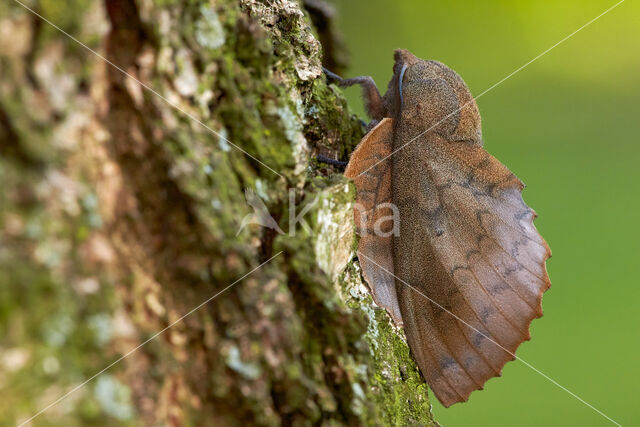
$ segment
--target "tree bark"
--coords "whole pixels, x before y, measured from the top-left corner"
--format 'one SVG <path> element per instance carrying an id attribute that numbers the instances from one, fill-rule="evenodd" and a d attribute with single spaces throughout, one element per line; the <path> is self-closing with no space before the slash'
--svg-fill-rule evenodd
<path id="1" fill-rule="evenodd" d="M 127 423 L 184 425 L 433 424 L 426 387 L 411 357 L 401 330 L 394 327 L 385 311 L 374 305 L 353 254 L 357 243 L 352 229 L 353 185 L 338 171 L 312 160 L 317 152 L 344 160 L 363 135 L 360 120 L 351 114 L 338 88 L 328 84 L 321 72 L 322 52 L 319 38 L 338 53 L 325 52 L 326 63 L 339 67 L 345 63 L 324 5 L 315 0 L 307 7 L 291 0 L 191 1 L 107 0 L 103 3 L 75 0 L 65 7 L 53 0 L 30 2 L 33 9 L 102 55 L 103 60 L 15 3 L 1 6 L 0 60 L 3 65 L 0 93 L 0 171 L 4 189 L 0 216 L 3 228 L 0 243 L 11 252 L 0 262 L 45 276 L 57 291 L 90 276 L 102 284 L 97 296 L 115 291 L 116 302 L 109 302 L 110 322 L 122 325 L 106 345 L 87 349 L 103 356 L 77 362 L 84 378 L 168 328 L 106 372 L 128 386 L 132 414 L 120 417 L 98 397 L 94 412 L 74 406 L 64 415 L 50 409 L 60 420 L 80 410 L 86 420 L 106 414 Z M 239 231 L 243 218 L 252 212 L 244 193 L 248 187 L 259 197 L 284 233 L 251 224 Z M 53 225 L 34 238 L 26 224 L 36 211 L 46 216 L 44 223 Z M 18 421 L 44 407 L 42 395 L 12 412 Z M 13 299 L 26 279 L 11 269 L 5 281 Z M 43 241 L 63 260 L 52 266 L 41 260 Z M 308 227 L 288 225 L 305 208 Z M 79 381 L 76 377 L 47 398 L 54 400 Z M 82 323 L 90 313 L 73 308 L 73 321 Z M 312 27 L 309 10 L 323 26 L 320 37 Z M 75 284 L 72 303 L 87 303 Z"/>

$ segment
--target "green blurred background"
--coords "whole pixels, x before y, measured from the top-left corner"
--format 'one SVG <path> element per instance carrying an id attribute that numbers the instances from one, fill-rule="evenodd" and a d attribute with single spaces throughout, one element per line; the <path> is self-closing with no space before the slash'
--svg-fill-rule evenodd
<path id="1" fill-rule="evenodd" d="M 640 49 L 639 4 L 628 0 L 479 99 L 486 148 L 526 182 L 525 199 L 539 214 L 536 225 L 554 251 L 548 266 L 553 285 L 543 298 L 545 316 L 532 324 L 532 341 L 521 345 L 517 355 L 623 425 L 639 425 L 640 337 L 638 308 L 640 300 L 640 228 L 638 222 L 640 203 Z M 407 48 L 419 57 L 441 60 L 459 73 L 476 96 L 613 5 L 616 1 L 469 1 L 447 2 L 427 1 L 335 0 L 340 28 L 350 51 L 351 65 L 346 76 L 372 75 L 382 91 L 391 77 L 394 48 Z M 436 419 L 446 426 L 589 426 L 613 424 L 517 360 L 506 365 L 502 378 L 489 380 L 484 391 L 472 394 L 469 402 L 446 409 L 433 399 Z M 346 91 L 354 110 L 363 112 L 358 89 Z"/>

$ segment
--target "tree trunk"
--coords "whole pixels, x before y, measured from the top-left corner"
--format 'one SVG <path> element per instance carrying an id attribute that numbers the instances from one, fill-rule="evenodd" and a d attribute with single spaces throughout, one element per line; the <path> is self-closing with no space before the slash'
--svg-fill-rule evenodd
<path id="1" fill-rule="evenodd" d="M 426 387 L 410 355 L 401 330 L 393 327 L 386 312 L 374 305 L 354 257 L 355 240 L 352 213 L 355 188 L 340 172 L 313 160 L 317 153 L 345 160 L 363 134 L 359 118 L 351 115 L 339 90 L 328 85 L 321 72 L 322 40 L 327 48 L 325 63 L 338 68 L 345 63 L 325 5 L 315 0 L 305 7 L 291 0 L 192 1 L 108 0 L 104 2 L 40 0 L 27 5 L 103 56 L 103 60 L 16 3 L 4 2 L 0 9 L 0 178 L 3 182 L 0 245 L 1 284 L 7 294 L 6 330 L 11 332 L 0 346 L 24 349 L 29 356 L 25 366 L 46 366 L 44 349 L 52 348 L 61 372 L 18 390 L 32 394 L 0 408 L 13 422 L 26 419 L 124 354 L 126 358 L 33 420 L 97 420 L 107 414 L 114 423 L 189 425 L 365 424 L 433 424 Z M 73 325 L 62 346 L 37 343 L 40 329 L 63 307 Z M 259 199 L 282 230 L 241 224 Z M 106 312 L 111 331 L 104 340 L 91 340 L 96 311 Z M 311 26 L 310 11 L 322 28 L 319 36 Z M 42 312 L 38 319 L 26 320 L 28 308 Z M 298 223 L 294 219 L 307 207 L 308 211 Z"/>

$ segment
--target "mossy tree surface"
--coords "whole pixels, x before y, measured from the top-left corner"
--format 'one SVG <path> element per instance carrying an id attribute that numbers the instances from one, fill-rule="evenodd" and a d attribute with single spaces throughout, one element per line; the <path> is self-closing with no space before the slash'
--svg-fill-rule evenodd
<path id="1" fill-rule="evenodd" d="M 3 183 L 0 211 L 0 275 L 2 330 L 0 346 L 15 357 L 0 364 L 0 391 L 16 390 L 0 407 L 7 423 L 23 420 L 169 325 L 267 260 L 276 257 L 167 330 L 101 376 L 34 420 L 36 424 L 82 425 L 87 423 L 200 425 L 357 424 L 433 424 L 426 390 L 400 331 L 392 326 L 386 313 L 374 305 L 354 259 L 355 238 L 352 228 L 353 186 L 338 172 L 319 166 L 311 157 L 320 150 L 344 159 L 363 135 L 359 119 L 350 114 L 340 91 L 327 84 L 321 72 L 322 51 L 303 6 L 291 0 L 191 1 L 157 0 L 76 0 L 63 8 L 60 1 L 39 0 L 29 5 L 117 65 L 116 69 L 15 4 L 0 5 L 0 25 L 12 31 L 0 33 L 0 177 Z M 285 233 L 250 225 L 238 233 L 243 218 L 252 211 L 245 201 L 245 188 L 252 188 Z M 307 227 L 289 228 L 292 200 L 296 216 L 308 206 Z"/>

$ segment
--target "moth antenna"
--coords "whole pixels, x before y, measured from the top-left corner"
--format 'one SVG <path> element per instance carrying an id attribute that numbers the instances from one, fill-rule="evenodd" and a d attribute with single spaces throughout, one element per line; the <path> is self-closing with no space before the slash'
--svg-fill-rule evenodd
<path id="1" fill-rule="evenodd" d="M 407 65 L 405 63 L 402 68 L 400 73 L 399 78 L 398 86 L 399 90 L 400 105 L 402 108 L 403 104 L 403 78 L 405 73 L 407 69 Z"/>
<path id="2" fill-rule="evenodd" d="M 342 161 L 333 159 L 323 155 L 317 155 L 316 158 L 317 161 L 323 163 L 331 165 L 339 168 L 343 170 L 345 169 L 348 163 L 347 161 Z"/>

